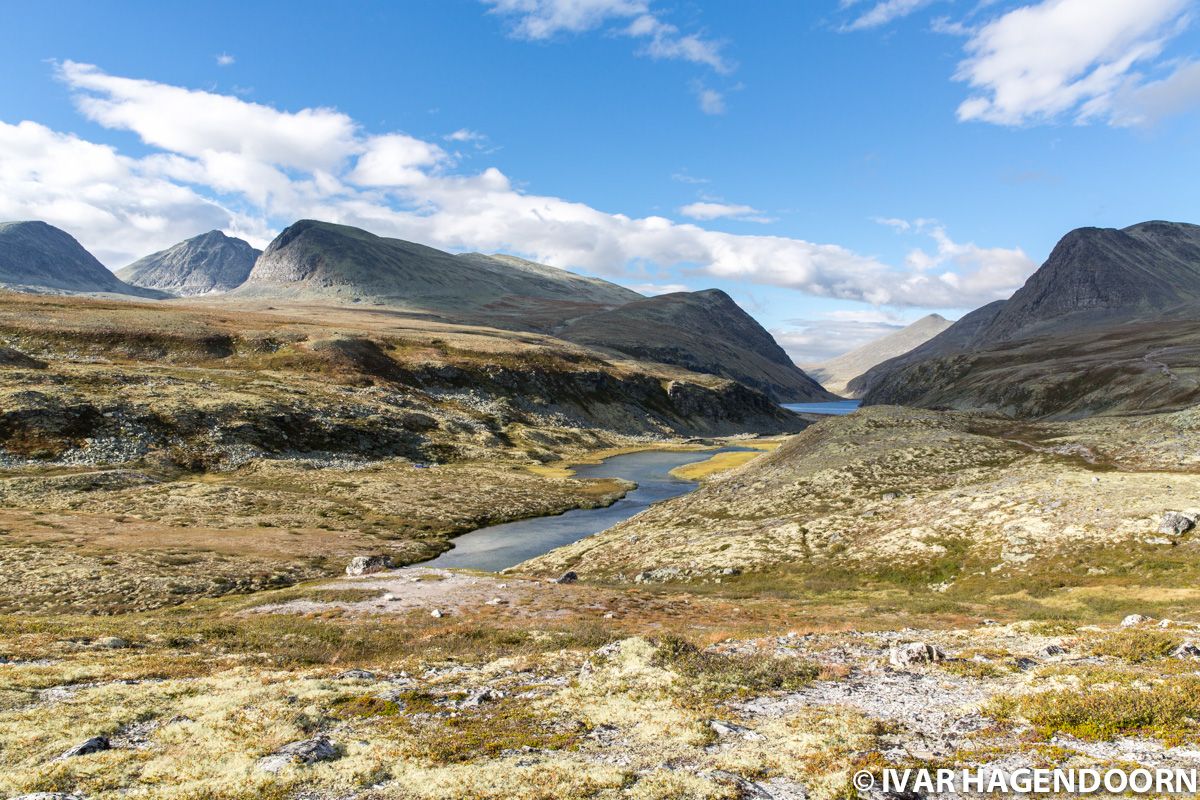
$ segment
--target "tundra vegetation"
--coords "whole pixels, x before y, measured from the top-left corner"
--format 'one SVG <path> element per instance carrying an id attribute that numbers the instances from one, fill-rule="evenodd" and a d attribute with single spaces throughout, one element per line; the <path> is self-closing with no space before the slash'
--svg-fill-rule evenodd
<path id="1" fill-rule="evenodd" d="M 1200 510 L 1200 414 L 1195 411 L 1023 423 L 997 415 L 878 407 L 804 427 L 720 378 L 623 358 L 529 333 L 419 321 L 370 309 L 306 313 L 302 306 L 226 308 L 174 301 L 164 307 L 57 297 L 0 299 L 0 445 L 0 797 L 46 792 L 97 800 L 121 798 L 631 798 L 848 797 L 854 771 L 918 765 L 1195 766 L 1200 670 L 1200 557 L 1194 524 Z M 613 502 L 627 484 L 574 479 L 569 465 L 631 448 L 706 447 L 751 427 L 773 434 L 752 453 L 724 454 L 685 471 L 702 485 L 600 534 L 497 575 L 416 567 L 343 576 L 353 556 L 386 554 L 397 567 L 429 558 L 478 525 Z"/>

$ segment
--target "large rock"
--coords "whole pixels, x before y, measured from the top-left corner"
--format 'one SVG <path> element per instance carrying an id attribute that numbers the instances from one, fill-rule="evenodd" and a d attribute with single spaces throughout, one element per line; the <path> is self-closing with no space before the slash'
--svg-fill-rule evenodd
<path id="1" fill-rule="evenodd" d="M 1120 627 L 1125 628 L 1135 627 L 1146 623 L 1150 621 L 1150 618 L 1140 614 L 1130 614 L 1124 618 L 1120 624 Z"/>
<path id="2" fill-rule="evenodd" d="M 940 662 L 945 659 L 945 655 L 938 647 L 922 642 L 912 642 L 892 647 L 889 653 L 889 662 L 892 666 L 900 669 Z"/>
<path id="3" fill-rule="evenodd" d="M 290 764 L 308 765 L 320 762 L 336 760 L 340 755 L 336 746 L 324 735 L 308 739 L 290 743 L 280 748 L 273 753 L 259 760 L 257 769 L 274 774 Z"/>
<path id="4" fill-rule="evenodd" d="M 352 559 L 344 572 L 349 576 L 357 576 L 375 573 L 392 569 L 393 565 L 390 555 L 373 555 L 371 556 L 359 556 Z"/>
<path id="5" fill-rule="evenodd" d="M 1195 525 L 1196 521 L 1192 516 L 1179 512 L 1172 511 L 1166 513 L 1163 517 L 1158 528 L 1159 533 L 1178 536 L 1190 531 Z"/>
<path id="6" fill-rule="evenodd" d="M 102 751 L 109 750 L 111 746 L 109 741 L 106 737 L 99 736 L 88 739 L 62 753 L 59 757 L 60 760 L 91 754 Z"/>

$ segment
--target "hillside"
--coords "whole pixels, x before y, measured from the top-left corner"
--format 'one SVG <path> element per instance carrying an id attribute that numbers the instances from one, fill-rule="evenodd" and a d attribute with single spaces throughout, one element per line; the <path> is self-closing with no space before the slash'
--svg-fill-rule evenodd
<path id="1" fill-rule="evenodd" d="M 778 402 L 824 401 L 836 398 L 795 365 L 769 333 L 722 291 L 714 289 L 696 292 L 671 293 L 632 302 L 615 309 L 582 317 L 555 331 L 555 335 L 576 343 L 618 351 L 638 359 L 681 366 L 691 370 L 724 376 L 766 393 Z"/>
<path id="2" fill-rule="evenodd" d="M 117 276 L 131 285 L 164 291 L 179 296 L 190 296 L 231 291 L 246 280 L 260 252 L 243 240 L 227 236 L 220 231 L 214 230 L 179 243 L 165 250 L 143 257 L 117 272 Z"/>
<path id="3" fill-rule="evenodd" d="M 21 291 L 61 293 L 108 293 L 132 295 L 142 297 L 163 297 L 162 293 L 129 285 L 120 280 L 66 232 L 41 221 L 0 222 L 0 286 Z"/>
<path id="4" fill-rule="evenodd" d="M 1200 305 L 1200 225 L 1149 221 L 1120 230 L 1089 228 L 1075 230 L 1063 237 L 1044 264 L 1010 300 L 983 307 L 906 356 L 879 365 L 860 380 L 865 403 L 1001 410 L 1017 416 L 1081 416 L 1103 412 L 1175 409 L 1198 399 L 1194 355 L 1200 348 L 1200 332 L 1192 322 Z"/>
<path id="5" fill-rule="evenodd" d="M 952 323 L 938 314 L 930 314 L 901 329 L 837 357 L 806 368 L 806 372 L 829 391 L 841 396 L 856 397 L 861 393 L 849 388 L 850 382 L 876 365 L 909 352 L 948 328 Z"/>
<path id="6" fill-rule="evenodd" d="M 236 297 L 298 300 L 311 302 L 371 304 L 438 316 L 452 321 L 489 323 L 505 327 L 519 327 L 526 318 L 535 329 L 547 327 L 567 317 L 614 306 L 641 298 L 639 294 L 610 283 L 518 259 L 471 254 L 457 256 L 424 245 L 378 236 L 357 228 L 303 219 L 284 230 L 263 252 L 244 283 L 231 294 Z"/>

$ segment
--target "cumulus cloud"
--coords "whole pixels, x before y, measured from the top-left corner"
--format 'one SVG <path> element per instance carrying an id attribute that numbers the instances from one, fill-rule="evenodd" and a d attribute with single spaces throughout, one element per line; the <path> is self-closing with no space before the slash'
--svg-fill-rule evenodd
<path id="1" fill-rule="evenodd" d="M 67 63 L 59 71 L 83 113 L 105 127 L 132 132 L 152 150 L 140 158 L 29 122 L 0 125 L 0 219 L 41 218 L 67 229 L 110 265 L 117 266 L 211 228 L 221 228 L 262 246 L 282 227 L 300 218 L 326 219 L 447 249 L 514 252 L 549 264 L 624 279 L 635 273 L 650 284 L 673 268 L 681 273 L 791 288 L 817 296 L 903 306 L 966 307 L 989 301 L 1024 268 L 1012 252 L 937 240 L 937 250 L 895 267 L 842 246 L 782 236 L 730 234 L 658 216 L 632 217 L 561 198 L 524 192 L 494 166 L 467 174 L 436 144 L 399 133 L 369 134 L 351 118 L 331 109 L 280 110 L 229 96 L 110 75 L 93 66 Z"/>
<path id="2" fill-rule="evenodd" d="M 969 85 L 974 93 L 958 107 L 958 119 L 1013 125 L 1054 120 L 1065 116 L 1080 122 L 1103 120 L 1119 125 L 1144 121 L 1151 113 L 1162 115 L 1163 107 L 1196 102 L 1195 73 L 1191 61 L 1175 67 L 1167 78 L 1149 84 L 1141 69 L 1167 67 L 1161 60 L 1166 43 L 1186 26 L 1193 0 L 1044 0 L 1038 3 L 1018 7 L 972 30 L 965 47 L 967 58 L 959 64 L 956 79 Z"/>

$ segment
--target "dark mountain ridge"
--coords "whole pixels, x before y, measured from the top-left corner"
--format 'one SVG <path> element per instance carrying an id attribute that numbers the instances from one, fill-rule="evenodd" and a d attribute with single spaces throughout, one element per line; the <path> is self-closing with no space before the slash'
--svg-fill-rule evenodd
<path id="1" fill-rule="evenodd" d="M 1199 331 L 1191 323 L 1200 307 L 1200 225 L 1152 220 L 1122 229 L 1080 228 L 1064 235 L 1047 260 L 1011 298 L 980 308 L 922 346 L 863 375 L 864 403 L 994 409 L 1020 416 L 1079 416 L 1113 410 L 1156 410 L 1193 402 L 1198 390 L 1190 355 L 1200 351 Z"/>

